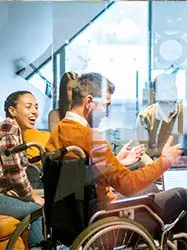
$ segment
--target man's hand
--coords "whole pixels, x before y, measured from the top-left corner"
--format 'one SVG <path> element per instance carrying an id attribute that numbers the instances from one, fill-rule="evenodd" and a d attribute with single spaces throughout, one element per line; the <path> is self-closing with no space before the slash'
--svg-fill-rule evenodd
<path id="1" fill-rule="evenodd" d="M 161 156 L 165 157 L 170 163 L 170 167 L 176 164 L 179 160 L 182 153 L 181 146 L 180 144 L 173 145 L 173 146 L 171 145 L 173 141 L 173 136 L 170 136 L 164 146 L 162 151 Z"/>
<path id="2" fill-rule="evenodd" d="M 131 150 L 132 146 L 133 140 L 129 140 L 125 145 L 124 143 L 123 149 L 125 150 L 126 148 L 127 151 Z"/>
<path id="3" fill-rule="evenodd" d="M 126 144 L 125 144 L 118 154 L 117 156 L 121 164 L 128 166 L 134 164 L 140 160 L 142 156 L 145 152 L 145 146 L 143 144 L 136 146 L 132 148 L 130 148 L 130 146 L 132 143 L 132 141 L 130 141 Z M 128 147 L 128 151 L 127 149 Z"/>
<path id="4" fill-rule="evenodd" d="M 128 156 L 129 152 L 130 151 L 132 147 L 131 146 L 133 142 L 133 140 L 130 140 L 128 143 L 124 144 L 124 145 L 119 152 L 117 156 L 119 160 L 123 159 Z"/>

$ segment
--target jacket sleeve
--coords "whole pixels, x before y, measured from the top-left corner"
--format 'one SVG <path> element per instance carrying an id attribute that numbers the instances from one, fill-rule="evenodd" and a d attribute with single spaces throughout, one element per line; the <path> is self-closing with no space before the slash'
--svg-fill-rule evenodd
<path id="1" fill-rule="evenodd" d="M 27 177 L 27 175 L 25 171 L 27 166 L 28 166 L 28 161 L 27 157 L 25 157 L 23 152 L 13 154 L 7 157 L 3 152 L 3 149 L 8 148 L 10 148 L 18 145 L 16 138 L 14 138 L 14 135 L 10 134 L 5 135 L 7 136 L 2 137 L 1 142 L 1 162 L 3 170 L 3 173 L 4 177 L 10 186 L 10 188 L 14 190 L 19 196 L 26 197 L 31 197 L 32 188 L 30 183 Z"/>
<path id="2" fill-rule="evenodd" d="M 109 145 L 102 137 L 99 133 L 95 132 L 91 136 L 92 138 L 90 146 L 90 157 L 93 164 L 93 171 L 96 178 L 102 180 L 107 186 L 111 186 L 115 189 L 122 194 L 126 196 L 132 195 L 138 192 L 147 187 L 158 179 L 165 169 L 170 167 L 169 165 L 170 163 L 164 159 L 162 157 L 152 163 L 133 171 L 131 171 L 126 167 L 121 164 L 117 158 L 113 153 Z M 163 169 L 163 164 L 167 165 Z"/>

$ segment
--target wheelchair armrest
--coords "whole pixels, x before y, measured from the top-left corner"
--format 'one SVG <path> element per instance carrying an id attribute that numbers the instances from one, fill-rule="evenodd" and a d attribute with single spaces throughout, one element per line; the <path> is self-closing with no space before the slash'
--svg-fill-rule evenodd
<path id="1" fill-rule="evenodd" d="M 116 200 L 111 202 L 107 204 L 106 210 L 113 210 L 126 207 L 130 207 L 134 206 L 143 205 L 150 207 L 151 209 L 157 213 L 160 213 L 160 209 L 156 203 L 154 201 L 154 193 L 150 193 L 150 194 L 139 196 L 127 198 Z"/>
<path id="2" fill-rule="evenodd" d="M 105 207 L 104 210 L 100 210 L 95 213 L 90 219 L 89 224 L 90 224 L 99 219 L 103 218 L 107 216 L 118 216 L 124 214 L 125 214 L 131 210 L 132 212 L 132 216 L 134 217 L 134 213 L 133 211 L 138 211 L 140 208 L 140 211 L 144 210 L 148 212 L 152 216 L 157 219 L 162 228 L 163 224 L 163 223 L 159 217 L 160 212 L 161 212 L 159 207 L 158 206 L 154 201 L 154 193 L 150 193 L 150 194 L 139 196 L 121 199 L 109 202 Z"/>

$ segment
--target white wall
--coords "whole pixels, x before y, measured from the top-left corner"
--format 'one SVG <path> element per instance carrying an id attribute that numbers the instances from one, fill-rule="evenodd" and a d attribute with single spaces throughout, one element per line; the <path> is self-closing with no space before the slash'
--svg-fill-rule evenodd
<path id="1" fill-rule="evenodd" d="M 104 2 L 98 3 L 90 2 L 0 2 L 0 82 L 0 92 L 2 93 L 0 96 L 0 116 L 4 117 L 3 105 L 7 95 L 14 91 L 26 89 L 32 91 L 38 99 L 40 107 L 40 116 L 37 123 L 37 127 L 42 128 L 47 128 L 47 114 L 51 107 L 51 101 L 41 93 L 38 89 L 33 87 L 24 79 L 15 75 L 15 60 L 22 58 L 24 59 L 25 66 L 31 62 L 35 61 L 40 55 L 44 53 L 51 44 L 54 51 L 65 42 L 64 41 L 69 39 L 77 32 L 104 8 L 106 4 Z"/>
<path id="2" fill-rule="evenodd" d="M 97 2 L 87 2 L 75 1 L 73 2 L 59 2 L 53 3 L 53 48 L 55 52 L 57 49 L 68 40 L 83 27 L 90 21 L 102 10 L 108 5 L 105 1 Z"/>
<path id="3" fill-rule="evenodd" d="M 0 97 L 0 115 L 4 117 L 4 109 L 3 111 L 4 100 L 6 99 L 7 95 L 14 91 L 24 89 L 32 91 L 36 96 L 40 103 L 41 111 L 45 109 L 47 99 L 38 89 L 34 88 L 22 78 L 15 75 L 14 59 L 15 60 L 23 56 L 26 64 L 33 61 L 36 58 L 48 47 L 51 42 L 52 38 L 52 25 L 51 4 L 46 2 L 47 3 L 19 2 L 4 2 L 0 4 L 0 24 L 1 22 L 0 31 L 0 76 L 1 74 L 0 83 L 0 92 L 3 93 Z M 38 126 L 43 127 L 47 120 L 41 115 L 38 121 Z"/>

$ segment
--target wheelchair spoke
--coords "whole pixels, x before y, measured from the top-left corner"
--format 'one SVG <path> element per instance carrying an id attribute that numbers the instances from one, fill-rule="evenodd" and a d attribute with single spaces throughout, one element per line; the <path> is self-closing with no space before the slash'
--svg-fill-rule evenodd
<path id="1" fill-rule="evenodd" d="M 108 242 L 110 237 L 107 236 L 110 236 L 106 234 L 103 236 L 104 238 L 103 244 L 105 247 L 104 249 L 109 250 L 110 250 L 108 244 L 106 245 L 107 244 L 104 245 L 104 243 L 107 243 Z"/>
<path id="2" fill-rule="evenodd" d="M 128 240 L 126 244 L 124 244 L 128 247 L 130 243 L 132 240 L 133 232 L 131 232 L 129 237 L 126 237 L 127 241 Z M 128 232 L 127 230 L 127 234 L 128 236 Z"/>
<path id="3" fill-rule="evenodd" d="M 104 243 L 105 241 L 102 240 L 102 236 L 99 240 L 100 240 L 100 248 L 99 249 L 105 250 L 106 246 Z M 105 237 L 106 237 L 106 236 L 105 235 Z M 107 250 L 108 250 L 108 249 L 107 248 Z"/>
<path id="4" fill-rule="evenodd" d="M 157 249 L 155 245 L 154 241 L 148 231 L 143 228 L 142 226 L 135 222 L 128 219 L 114 217 L 109 219 L 103 219 L 91 225 L 84 231 L 80 235 L 75 241 L 72 246 L 71 250 L 76 250 L 82 247 L 82 250 L 141 250 L 155 250 Z"/>
<path id="5" fill-rule="evenodd" d="M 119 233 L 119 231 L 118 229 L 116 234 L 114 230 L 114 248 L 115 246 L 116 245 Z"/>
<path id="6" fill-rule="evenodd" d="M 137 246 L 138 248 L 141 236 L 139 235 L 137 240 L 136 241 L 135 246 L 134 244 L 134 249 L 138 249 Z"/>
<path id="7" fill-rule="evenodd" d="M 128 229 L 122 229 L 124 228 L 118 229 L 114 229 L 112 226 L 111 229 L 105 231 L 107 232 L 103 234 L 99 237 L 95 237 L 98 238 L 90 244 L 90 248 L 88 249 L 92 249 L 96 250 L 98 249 L 107 250 L 145 250 L 150 249 L 144 238 L 140 235 Z M 89 245 L 89 242 L 85 243 Z M 113 232 L 111 235 L 111 231 Z M 115 237 L 110 237 L 113 236 Z"/>

